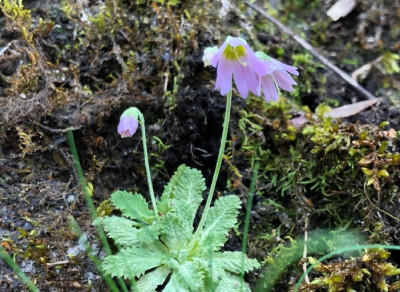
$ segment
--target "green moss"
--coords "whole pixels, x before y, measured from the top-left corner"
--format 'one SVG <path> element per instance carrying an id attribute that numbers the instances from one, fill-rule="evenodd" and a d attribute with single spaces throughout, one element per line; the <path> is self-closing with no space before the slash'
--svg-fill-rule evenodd
<path id="1" fill-rule="evenodd" d="M 25 9 L 22 3 L 22 0 L 0 0 L 0 8 L 7 18 L 14 22 L 21 32 L 25 40 L 32 42 L 32 34 L 29 30 L 32 22 L 30 10 Z"/>
<path id="2" fill-rule="evenodd" d="M 371 202 L 371 195 L 376 197 L 376 191 L 380 192 L 381 197 L 391 200 L 394 186 L 399 183 L 399 175 L 400 153 L 392 152 L 392 148 L 387 146 L 393 144 L 393 139 L 384 134 L 381 128 L 367 125 L 355 125 L 325 116 L 330 108 L 323 104 L 317 107 L 314 115 L 306 108 L 300 108 L 284 98 L 275 103 L 266 103 L 260 99 L 250 98 L 241 112 L 238 127 L 241 133 L 234 162 L 249 161 L 254 154 L 259 157 L 261 176 L 265 180 L 267 197 L 287 207 L 285 213 L 294 220 L 298 220 L 297 208 L 309 210 L 311 216 L 321 217 L 317 224 L 319 228 L 346 225 L 354 217 L 369 218 L 371 214 L 360 206 L 382 210 Z M 294 123 L 295 116 L 305 124 L 297 128 Z M 354 213 L 354 206 L 359 206 L 359 214 Z M 388 213 L 388 217 L 395 218 Z"/>
<path id="3" fill-rule="evenodd" d="M 316 266 L 314 270 L 323 275 L 316 278 L 309 284 L 303 284 L 299 290 L 300 291 L 309 291 L 309 289 L 323 288 L 331 292 L 346 291 L 360 291 L 365 284 L 373 283 L 369 286 L 375 287 L 376 291 L 397 291 L 393 289 L 397 287 L 398 283 L 388 284 L 388 279 L 386 278 L 400 274 L 400 269 L 396 268 L 393 264 L 387 261 L 390 255 L 390 254 L 387 250 L 375 249 L 366 251 L 362 256 L 339 262 L 324 264 L 321 263 Z M 309 257 L 309 263 L 312 264 L 316 262 L 315 258 Z"/>
<path id="4" fill-rule="evenodd" d="M 168 172 L 167 171 L 165 167 L 165 152 L 171 147 L 170 145 L 166 145 L 159 137 L 155 136 L 153 136 L 152 143 L 152 147 L 153 151 L 151 152 L 152 162 L 152 170 L 160 174 L 165 178 L 169 178 Z"/>

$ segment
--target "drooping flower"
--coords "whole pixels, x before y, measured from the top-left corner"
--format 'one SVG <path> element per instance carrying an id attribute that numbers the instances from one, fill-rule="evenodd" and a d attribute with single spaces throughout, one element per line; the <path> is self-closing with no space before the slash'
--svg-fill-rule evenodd
<path id="1" fill-rule="evenodd" d="M 120 121 L 118 127 L 118 132 L 121 136 L 122 138 L 131 137 L 136 131 L 138 127 L 138 119 L 140 112 L 136 107 L 130 107 L 124 111 L 120 118 Z"/>
<path id="2" fill-rule="evenodd" d="M 294 90 L 292 86 L 297 84 L 290 74 L 299 75 L 296 67 L 290 66 L 270 57 L 262 52 L 257 52 L 256 54 L 258 58 L 262 60 L 267 71 L 265 75 L 260 76 L 260 86 L 265 96 L 266 101 L 276 101 L 278 98 L 278 87 L 284 90 L 290 92 Z"/>
<path id="3" fill-rule="evenodd" d="M 232 76 L 233 76 L 235 84 L 240 94 L 243 98 L 247 98 L 249 91 L 258 96 L 259 94 L 259 80 L 257 75 L 263 76 L 267 74 L 267 69 L 264 65 L 262 60 L 260 60 L 248 45 L 245 40 L 228 36 L 224 43 L 219 47 L 217 51 L 213 48 L 206 49 L 203 59 L 205 63 L 217 68 L 217 74 L 216 89 L 219 89 L 221 94 L 224 95 L 228 93 L 232 88 Z"/>

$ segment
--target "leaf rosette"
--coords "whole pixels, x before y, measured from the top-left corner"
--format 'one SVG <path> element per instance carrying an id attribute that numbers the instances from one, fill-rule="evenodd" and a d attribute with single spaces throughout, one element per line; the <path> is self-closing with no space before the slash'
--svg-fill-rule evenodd
<path id="1" fill-rule="evenodd" d="M 223 196 L 215 201 L 214 206 L 210 208 L 206 221 L 200 235 L 193 243 L 194 229 L 193 224 L 198 209 L 202 201 L 202 193 L 206 188 L 204 179 L 200 171 L 181 164 L 165 188 L 163 194 L 157 204 L 159 216 L 155 215 L 142 195 L 123 191 L 116 191 L 111 196 L 111 203 L 121 212 L 122 216 L 109 216 L 97 219 L 93 224 L 101 224 L 109 237 L 113 239 L 115 243 L 121 246 L 120 251 L 113 255 L 107 256 L 102 263 L 102 268 L 105 273 L 117 277 L 122 277 L 136 280 L 136 287 L 132 290 L 141 292 L 156 291 L 157 287 L 162 285 L 164 291 L 250 291 L 249 285 L 242 280 L 241 273 L 250 271 L 260 266 L 257 260 L 248 258 L 241 252 L 220 251 L 227 240 L 229 232 L 236 224 L 241 202 L 237 196 L 233 195 Z"/>

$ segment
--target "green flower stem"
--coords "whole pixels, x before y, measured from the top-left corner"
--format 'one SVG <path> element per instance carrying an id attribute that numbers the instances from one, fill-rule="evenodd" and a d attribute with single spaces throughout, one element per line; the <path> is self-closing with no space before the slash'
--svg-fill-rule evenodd
<path id="1" fill-rule="evenodd" d="M 202 216 L 196 231 L 191 242 L 190 247 L 193 247 L 203 227 L 206 220 L 211 203 L 215 188 L 219 173 L 222 162 L 222 159 L 224 154 L 229 124 L 231 107 L 232 95 L 232 90 L 230 90 L 227 95 L 226 108 L 224 119 L 223 128 L 220 147 L 218 156 L 214 173 L 206 203 Z"/>
<path id="2" fill-rule="evenodd" d="M 153 209 L 157 218 L 159 217 L 158 211 L 156 203 L 151 176 L 149 163 L 147 151 L 146 135 L 145 128 L 145 122 L 144 117 L 142 113 L 140 113 L 139 116 L 139 121 L 141 126 L 142 136 L 143 149 L 144 153 L 145 165 L 147 177 L 148 185 L 151 199 L 153 207 Z"/>
<path id="3" fill-rule="evenodd" d="M 76 147 L 72 128 L 67 128 L 67 135 L 69 144 L 73 158 L 74 163 L 85 198 L 88 207 L 93 221 L 98 217 L 92 200 L 91 198 L 90 191 L 86 182 L 81 165 L 80 164 L 79 158 Z M 102 244 L 105 249 L 107 255 L 112 255 L 112 252 L 107 240 L 106 236 L 102 228 L 98 225 L 96 225 L 96 229 L 99 235 Z M 117 289 L 111 288 L 115 284 L 110 277 L 103 275 L 100 265 L 99 265 L 94 262 L 99 270 L 102 274 L 104 279 L 109 287 L 112 291 L 120 291 Z M 117 278 L 123 290 L 126 291 L 128 290 L 122 278 Z M 91 258 L 93 262 L 93 257 L 91 257 Z"/>
<path id="4" fill-rule="evenodd" d="M 35 292 L 39 292 L 39 290 L 34 284 L 28 277 L 20 268 L 16 262 L 10 256 L 4 249 L 0 244 L 0 259 L 4 260 L 14 271 L 18 277 L 27 287 L 30 291 Z"/>
<path id="5" fill-rule="evenodd" d="M 79 159 L 78 153 L 76 148 L 75 141 L 72 128 L 67 128 L 67 136 L 69 144 L 73 158 L 74 165 L 77 172 L 81 187 L 85 197 L 86 203 L 89 209 L 90 214 L 93 221 L 98 217 L 93 202 L 91 198 L 91 193 L 85 179 L 81 165 Z M 103 230 L 102 230 L 100 226 L 95 226 L 99 234 L 100 239 L 106 251 L 107 255 L 111 255 L 112 253 L 105 234 Z"/>
<path id="6" fill-rule="evenodd" d="M 256 161 L 253 168 L 253 172 L 249 191 L 245 218 L 244 225 L 243 233 L 242 246 L 242 264 L 241 271 L 240 275 L 242 280 L 242 284 L 241 291 L 243 291 L 244 275 L 244 263 L 247 247 L 247 241 L 248 237 L 249 229 L 250 218 L 253 201 L 254 194 L 256 185 L 257 177 L 259 166 L 259 161 Z"/>
<path id="7" fill-rule="evenodd" d="M 85 247 L 85 250 L 91 260 L 99 272 L 106 283 L 111 292 L 120 292 L 120 291 L 114 282 L 112 278 L 104 273 L 102 268 L 101 267 L 101 261 L 97 256 L 90 245 L 85 237 L 83 237 L 83 233 L 77 222 L 72 215 L 68 217 L 71 228 L 82 242 Z M 119 283 L 122 287 L 123 291 L 127 291 L 128 290 L 122 278 L 118 278 Z M 123 283 L 123 285 L 120 284 Z"/>
<path id="8" fill-rule="evenodd" d="M 308 268 L 302 275 L 296 284 L 294 288 L 293 292 L 297 292 L 306 275 L 311 272 L 312 269 L 316 266 L 323 261 L 336 255 L 352 251 L 367 249 L 375 249 L 377 248 L 391 250 L 400 250 L 400 246 L 392 245 L 387 245 L 373 244 L 371 245 L 362 245 L 347 247 L 339 249 L 336 250 L 318 259 L 318 261 L 310 266 Z"/>

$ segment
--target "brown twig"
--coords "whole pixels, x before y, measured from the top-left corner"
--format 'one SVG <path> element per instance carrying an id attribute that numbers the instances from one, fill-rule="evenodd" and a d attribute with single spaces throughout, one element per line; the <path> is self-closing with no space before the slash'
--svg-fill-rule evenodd
<path id="1" fill-rule="evenodd" d="M 62 129 L 52 128 L 44 125 L 40 123 L 33 120 L 31 120 L 31 124 L 32 123 L 49 132 L 54 133 L 62 133 L 62 134 L 66 133 L 68 129 Z M 80 129 L 80 125 L 79 127 L 72 127 L 72 130 L 78 130 Z"/>
<path id="2" fill-rule="evenodd" d="M 52 262 L 50 263 L 46 263 L 46 266 L 50 267 L 55 266 L 67 264 L 71 263 L 68 261 L 70 260 L 65 260 L 63 261 Z"/>
<path id="3" fill-rule="evenodd" d="M 304 235 L 304 242 L 303 255 L 303 259 L 304 261 L 302 267 L 305 274 L 305 282 L 308 284 L 310 284 L 310 282 L 307 271 L 307 255 L 308 251 L 307 247 L 308 237 L 308 214 L 307 212 L 305 220 Z"/>
<path id="4" fill-rule="evenodd" d="M 342 70 L 331 62 L 325 57 L 321 54 L 310 44 L 302 38 L 294 33 L 291 29 L 287 27 L 278 20 L 265 12 L 263 9 L 245 0 L 245 4 L 262 15 L 265 18 L 274 24 L 282 31 L 290 36 L 296 41 L 305 49 L 318 59 L 328 68 L 337 74 L 367 99 L 375 99 L 376 97 L 362 86 L 355 80 L 351 78 L 351 76 Z"/>

